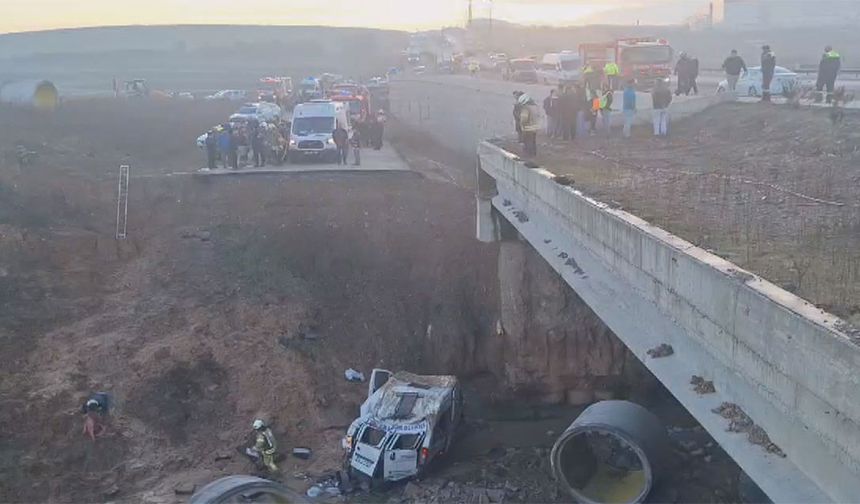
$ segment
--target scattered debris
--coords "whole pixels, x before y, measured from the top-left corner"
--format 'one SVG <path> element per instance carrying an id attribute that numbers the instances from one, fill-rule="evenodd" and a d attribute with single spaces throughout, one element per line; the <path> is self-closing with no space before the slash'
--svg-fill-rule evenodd
<path id="1" fill-rule="evenodd" d="M 188 482 L 183 482 L 174 487 L 174 491 L 176 495 L 189 495 L 193 494 L 196 489 L 196 484 Z"/>
<path id="2" fill-rule="evenodd" d="M 566 265 L 573 268 L 575 273 L 580 275 L 584 273 L 584 272 L 579 266 L 577 262 L 571 257 L 570 257 L 565 261 L 565 265 Z"/>
<path id="3" fill-rule="evenodd" d="M 345 377 L 347 381 L 354 382 L 365 382 L 365 377 L 362 373 L 350 368 L 345 371 Z"/>
<path id="4" fill-rule="evenodd" d="M 658 346 L 654 348 L 647 351 L 647 355 L 653 358 L 660 358 L 670 356 L 674 354 L 674 350 L 672 346 L 665 343 L 663 343 Z"/>
<path id="5" fill-rule="evenodd" d="M 571 176 L 562 174 L 564 175 L 558 175 L 554 177 L 554 180 L 557 184 L 565 186 L 570 186 L 574 185 L 574 180 Z"/>
<path id="6" fill-rule="evenodd" d="M 511 200 L 507 199 L 504 199 L 502 205 L 506 207 L 511 206 L 512 204 Z"/>
<path id="7" fill-rule="evenodd" d="M 694 387 L 695 392 L 701 395 L 710 394 L 716 392 L 715 387 L 712 381 L 706 380 L 702 377 L 697 375 L 693 375 L 690 382 Z"/>
<path id="8" fill-rule="evenodd" d="M 180 231 L 180 238 L 185 239 L 198 239 L 201 241 L 209 241 L 211 238 L 211 232 L 207 230 L 195 229 L 184 229 Z"/>
<path id="9" fill-rule="evenodd" d="M 107 499 L 113 498 L 113 497 L 117 496 L 120 492 L 120 488 L 116 485 L 111 485 L 103 494 L 103 496 Z M 192 491 L 193 493 L 193 488 Z"/>
<path id="10" fill-rule="evenodd" d="M 513 212 L 513 213 L 520 223 L 524 223 L 529 221 L 529 220 L 528 216 L 524 212 L 520 210 L 517 210 Z"/>
<path id="11" fill-rule="evenodd" d="M 746 433 L 750 442 L 761 446 L 767 451 L 781 457 L 786 457 L 785 453 L 774 443 L 770 440 L 768 435 L 760 426 L 756 425 L 748 415 L 737 405 L 733 403 L 725 402 L 711 411 L 731 421 L 727 431 L 732 432 Z"/>
<path id="12" fill-rule="evenodd" d="M 292 455 L 297 458 L 306 460 L 310 458 L 312 453 L 311 449 L 302 447 L 297 447 L 292 450 Z"/>
<path id="13" fill-rule="evenodd" d="M 227 452 L 217 452 L 215 455 L 214 460 L 217 461 L 230 460 L 233 458 L 231 453 Z"/>

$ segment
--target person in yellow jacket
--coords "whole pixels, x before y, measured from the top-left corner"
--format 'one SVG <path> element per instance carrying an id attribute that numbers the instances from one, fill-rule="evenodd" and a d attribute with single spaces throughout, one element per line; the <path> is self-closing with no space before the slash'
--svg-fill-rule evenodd
<path id="1" fill-rule="evenodd" d="M 833 97 L 835 83 L 841 68 L 841 56 L 829 45 L 825 47 L 825 51 L 820 61 L 817 79 L 815 101 L 822 102 L 822 93 L 826 87 L 826 102 L 831 104 Z"/>
<path id="2" fill-rule="evenodd" d="M 255 436 L 254 446 L 246 448 L 246 454 L 253 459 L 264 466 L 269 471 L 273 473 L 279 471 L 275 463 L 275 457 L 277 449 L 277 445 L 273 434 L 270 428 L 261 419 L 255 419 L 252 425 Z"/>
<path id="3" fill-rule="evenodd" d="M 615 91 L 618 87 L 618 79 L 620 74 L 620 70 L 617 64 L 612 61 L 610 61 L 605 64 L 604 69 L 604 74 L 607 78 L 607 81 L 611 90 Z"/>

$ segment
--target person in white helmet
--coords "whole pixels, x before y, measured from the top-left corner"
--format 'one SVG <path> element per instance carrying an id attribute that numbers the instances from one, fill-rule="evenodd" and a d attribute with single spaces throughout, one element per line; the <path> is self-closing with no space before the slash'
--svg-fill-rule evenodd
<path id="1" fill-rule="evenodd" d="M 255 419 L 252 425 L 255 436 L 254 446 L 246 448 L 246 454 L 271 472 L 277 472 L 278 468 L 275 463 L 275 456 L 277 449 L 277 445 L 273 434 L 270 428 L 260 419 Z"/>
<path id="2" fill-rule="evenodd" d="M 81 411 L 84 416 L 84 423 L 82 433 L 88 437 L 94 442 L 96 437 L 100 437 L 106 433 L 107 428 L 106 426 L 109 409 L 110 399 L 108 394 L 104 392 L 97 392 L 90 395 L 81 407 Z"/>

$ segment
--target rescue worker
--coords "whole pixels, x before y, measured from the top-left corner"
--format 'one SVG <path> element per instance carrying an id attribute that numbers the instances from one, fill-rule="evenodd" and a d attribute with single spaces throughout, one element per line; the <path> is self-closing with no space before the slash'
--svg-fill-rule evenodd
<path id="1" fill-rule="evenodd" d="M 605 64 L 603 72 L 607 79 L 609 89 L 613 91 L 618 89 L 618 81 L 620 70 L 618 66 L 615 62 L 610 61 Z"/>
<path id="2" fill-rule="evenodd" d="M 690 57 L 688 65 L 688 74 L 689 82 L 688 80 L 689 87 L 687 90 L 688 97 L 691 90 L 693 94 L 698 95 L 697 79 L 699 74 L 699 60 L 695 57 Z"/>
<path id="3" fill-rule="evenodd" d="M 514 91 L 513 95 L 515 102 L 513 108 L 513 114 L 516 132 L 518 137 L 518 140 L 521 144 L 523 141 L 522 129 L 520 121 L 521 107 L 522 109 L 519 99 L 524 93 L 521 91 Z"/>
<path id="4" fill-rule="evenodd" d="M 279 471 L 275 463 L 275 458 L 277 447 L 274 436 L 270 428 L 260 419 L 255 419 L 252 425 L 255 437 L 254 446 L 246 448 L 246 454 L 269 471 L 273 473 Z"/>
<path id="5" fill-rule="evenodd" d="M 558 115 L 557 120 L 559 128 L 559 137 L 565 140 L 570 140 L 575 139 L 578 115 L 581 105 L 576 89 L 582 86 L 577 82 L 572 90 L 570 86 L 565 87 L 558 101 Z"/>
<path id="6" fill-rule="evenodd" d="M 836 80 L 841 67 L 841 57 L 839 53 L 833 50 L 832 46 L 826 46 L 819 65 L 816 87 L 817 92 L 815 98 L 816 103 L 822 102 L 822 92 L 826 87 L 826 103 L 832 103 Z"/>
<path id="7" fill-rule="evenodd" d="M 585 84 L 585 90 L 589 93 L 595 93 L 599 91 L 602 78 L 601 74 L 591 63 L 587 63 L 583 68 L 582 73 L 583 80 Z"/>
<path id="8" fill-rule="evenodd" d="M 722 68 L 726 74 L 728 86 L 728 90 L 733 92 L 736 91 L 737 82 L 742 71 L 747 72 L 747 67 L 743 59 L 738 54 L 737 49 L 732 49 L 730 56 L 726 59 L 722 65 Z"/>
<path id="9" fill-rule="evenodd" d="M 770 88 L 774 74 L 776 65 L 776 58 L 775 54 L 771 49 L 769 45 L 764 45 L 762 48 L 761 62 L 762 80 L 762 97 L 761 101 L 766 102 L 771 102 L 771 95 Z"/>
<path id="10" fill-rule="evenodd" d="M 349 144 L 348 132 L 343 127 L 339 122 L 332 134 L 333 140 L 337 148 L 338 165 L 347 165 L 347 159 Z"/>
<path id="11" fill-rule="evenodd" d="M 89 396 L 82 406 L 81 411 L 84 416 L 84 421 L 82 433 L 90 438 L 94 442 L 96 438 L 105 434 L 106 430 L 106 420 L 109 410 L 110 401 L 107 393 L 102 392 L 98 392 Z"/>
<path id="12" fill-rule="evenodd" d="M 517 99 L 520 106 L 520 121 L 524 146 L 524 155 L 533 157 L 537 155 L 537 146 L 536 141 L 537 133 L 540 129 L 540 114 L 538 106 L 528 95 L 524 93 Z"/>

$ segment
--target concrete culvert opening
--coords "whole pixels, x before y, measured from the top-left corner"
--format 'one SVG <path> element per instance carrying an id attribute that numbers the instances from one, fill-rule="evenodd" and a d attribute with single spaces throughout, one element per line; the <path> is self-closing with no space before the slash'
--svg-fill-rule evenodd
<path id="1" fill-rule="evenodd" d="M 629 503 L 642 502 L 653 487 L 668 445 L 668 437 L 656 417 L 640 406 L 624 401 L 605 401 L 594 404 L 585 410 L 557 440 L 551 454 L 553 472 L 556 478 L 577 502 L 588 503 Z"/>

